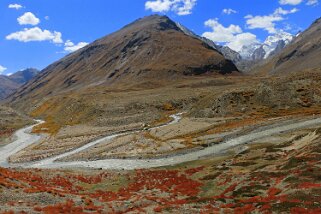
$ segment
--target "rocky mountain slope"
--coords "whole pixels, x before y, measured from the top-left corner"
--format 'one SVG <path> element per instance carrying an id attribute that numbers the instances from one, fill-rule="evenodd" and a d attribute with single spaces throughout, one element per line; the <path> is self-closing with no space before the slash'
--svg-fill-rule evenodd
<path id="1" fill-rule="evenodd" d="M 321 62 L 320 58 L 321 54 L 321 18 L 313 23 L 307 30 L 300 34 L 285 48 L 278 54 L 263 64 L 253 69 L 254 72 L 268 73 L 273 74 L 282 74 L 295 72 L 300 71 L 317 69 L 321 67 Z"/>
<path id="2" fill-rule="evenodd" d="M 237 69 L 231 61 L 225 59 L 223 55 L 203 41 L 191 36 L 187 35 L 171 20 L 167 17 L 154 15 L 140 19 L 126 26 L 119 31 L 98 40 L 78 51 L 70 55 L 47 67 L 38 77 L 28 84 L 23 87 L 16 93 L 12 96 L 11 101 L 17 101 L 23 99 L 27 100 L 31 97 L 40 99 L 49 95 L 54 95 L 64 92 L 77 90 L 83 88 L 101 85 L 116 87 L 122 85 L 132 85 L 143 84 L 152 81 L 168 81 L 189 76 L 214 73 L 217 74 L 229 74 L 237 71 Z"/>
<path id="3" fill-rule="evenodd" d="M 24 84 L 29 81 L 39 73 L 40 72 L 36 69 L 32 68 L 28 68 L 28 69 L 23 70 L 15 73 L 9 76 L 0 75 L 0 100 L 4 99 L 5 98 L 16 91 L 18 88 Z"/>

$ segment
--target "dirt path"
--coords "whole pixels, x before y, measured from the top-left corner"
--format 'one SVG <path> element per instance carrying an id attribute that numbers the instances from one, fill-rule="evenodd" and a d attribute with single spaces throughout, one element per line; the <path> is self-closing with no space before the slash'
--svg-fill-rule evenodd
<path id="1" fill-rule="evenodd" d="M 14 142 L 0 148 L 0 166 L 3 167 L 8 167 L 10 166 L 7 160 L 11 155 L 15 154 L 20 151 L 33 144 L 38 142 L 41 138 L 41 136 L 39 135 L 34 135 L 30 134 L 30 133 L 35 126 L 44 122 L 39 120 L 38 119 L 37 124 L 19 130 L 14 134 L 16 139 Z"/>

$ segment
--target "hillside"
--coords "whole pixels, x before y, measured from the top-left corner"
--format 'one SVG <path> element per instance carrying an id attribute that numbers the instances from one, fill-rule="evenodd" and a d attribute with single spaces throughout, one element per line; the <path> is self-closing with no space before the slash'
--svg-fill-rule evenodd
<path id="1" fill-rule="evenodd" d="M 282 51 L 274 57 L 270 58 L 264 63 L 252 69 L 254 73 L 275 74 L 285 74 L 292 73 L 300 71 L 311 70 L 317 69 L 321 67 L 321 62 L 320 58 L 321 54 L 321 33 L 320 35 L 321 27 L 321 18 L 313 23 L 307 30 L 303 32 L 299 35 Z"/>
<path id="2" fill-rule="evenodd" d="M 231 61 L 225 59 L 222 54 L 202 41 L 186 34 L 171 20 L 167 17 L 154 15 L 140 19 L 126 26 L 119 31 L 98 40 L 78 51 L 69 55 L 49 66 L 34 80 L 22 88 L 10 98 L 15 103 L 23 100 L 27 100 L 31 97 L 39 100 L 49 95 L 50 96 L 69 91 L 73 91 L 85 88 L 97 86 L 104 86 L 113 87 L 137 85 L 152 81 L 155 82 L 168 81 L 190 76 L 213 73 L 218 74 L 230 74 L 238 70 Z"/>

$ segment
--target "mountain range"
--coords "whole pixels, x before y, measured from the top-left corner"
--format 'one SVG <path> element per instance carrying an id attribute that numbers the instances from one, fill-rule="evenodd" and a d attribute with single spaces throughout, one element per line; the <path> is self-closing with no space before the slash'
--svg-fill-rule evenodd
<path id="1" fill-rule="evenodd" d="M 281 51 L 270 59 L 265 61 L 259 65 L 252 69 L 254 73 L 273 74 L 286 74 L 290 73 L 307 71 L 317 69 L 315 70 L 319 70 L 321 66 L 321 62 L 320 58 L 321 54 L 321 18 L 319 18 L 306 30 L 293 39 L 294 40 Z"/>
<path id="2" fill-rule="evenodd" d="M 273 35 L 268 36 L 266 40 L 262 43 L 257 42 L 249 45 L 244 45 L 240 51 L 238 52 L 232 49 L 227 46 L 223 46 L 216 44 L 212 41 L 204 37 L 199 36 L 192 31 L 187 28 L 179 23 L 176 23 L 177 25 L 185 34 L 193 37 L 203 41 L 210 46 L 217 50 L 223 54 L 225 58 L 231 60 L 237 66 L 239 70 L 244 71 L 248 71 L 255 65 L 260 62 L 281 52 L 281 51 L 296 37 L 288 33 L 282 31 L 277 33 Z"/>
<path id="3" fill-rule="evenodd" d="M 147 82 L 171 81 L 181 77 L 185 78 L 189 76 L 215 74 L 229 74 L 252 70 L 253 73 L 259 73 L 265 70 L 272 70 L 268 73 L 276 73 L 291 64 L 295 67 L 291 71 L 315 66 L 319 66 L 320 37 L 318 33 L 320 29 L 320 19 L 314 22 L 310 28 L 297 36 L 282 32 L 270 36 L 262 43 L 256 43 L 242 48 L 239 53 L 226 46 L 220 46 L 208 39 L 197 35 L 182 25 L 171 20 L 165 16 L 152 15 L 135 21 L 116 32 L 97 40 L 85 47 L 48 66 L 34 79 L 16 91 L 16 89 L 37 74 L 36 70 L 29 70 L 12 75 L 11 77 L 1 76 L 2 87 L 1 92 L 1 99 L 14 92 L 10 100 L 17 103 L 21 99 L 50 96 L 70 91 L 102 85 L 109 87 L 126 87 L 143 85 Z M 305 58 L 304 62 L 297 66 L 298 58 Z"/>
<path id="4" fill-rule="evenodd" d="M 272 35 L 268 36 L 266 40 L 262 43 L 255 43 L 250 45 L 244 46 L 243 47 L 240 52 L 239 52 L 243 59 L 248 60 L 260 60 L 267 59 L 267 58 L 276 54 L 283 50 L 283 48 L 291 42 L 294 38 L 294 36 L 290 34 L 283 32 L 281 32 L 274 35 Z"/>

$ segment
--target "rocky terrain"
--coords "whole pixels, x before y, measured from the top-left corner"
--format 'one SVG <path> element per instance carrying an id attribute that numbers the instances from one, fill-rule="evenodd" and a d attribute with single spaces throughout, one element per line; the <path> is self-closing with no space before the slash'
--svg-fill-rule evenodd
<path id="1" fill-rule="evenodd" d="M 15 73 L 9 76 L 1 75 L 0 76 L 0 100 L 2 100 L 6 98 L 13 93 L 17 91 L 18 88 L 29 81 L 39 73 L 40 72 L 36 69 L 30 68 Z"/>
<path id="2" fill-rule="evenodd" d="M 320 98 L 321 93 L 319 85 L 321 80 L 319 73 L 320 69 L 313 72 L 305 72 L 298 74 L 277 78 L 273 78 L 263 79 L 251 88 L 245 89 L 236 89 L 226 92 L 219 96 L 215 96 L 209 95 L 199 100 L 199 102 L 191 112 L 192 115 L 199 117 L 215 117 L 225 115 L 229 115 L 260 114 L 265 115 L 278 114 L 279 111 L 285 113 L 288 111 L 296 110 L 303 112 L 312 108 L 320 106 L 321 96 Z"/>

